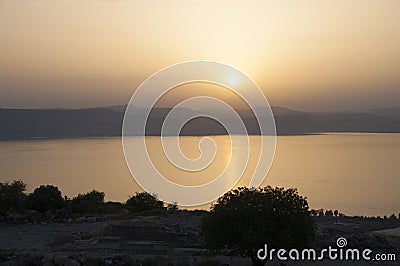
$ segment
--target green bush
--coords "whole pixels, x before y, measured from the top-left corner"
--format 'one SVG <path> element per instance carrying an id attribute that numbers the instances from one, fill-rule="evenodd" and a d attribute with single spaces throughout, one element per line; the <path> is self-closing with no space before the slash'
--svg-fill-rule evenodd
<path id="1" fill-rule="evenodd" d="M 127 200 L 126 204 L 131 211 L 136 213 L 139 212 L 157 209 L 163 209 L 164 205 L 162 201 L 158 200 L 157 197 L 146 192 L 137 193 L 133 196 Z"/>
<path id="2" fill-rule="evenodd" d="M 104 265 L 103 261 L 101 259 L 92 257 L 87 257 L 85 260 L 85 261 L 84 265 L 89 266 L 100 266 Z"/>
<path id="3" fill-rule="evenodd" d="M 1 250 L 0 248 L 0 262 L 4 262 L 8 260 L 10 253 L 9 251 Z"/>
<path id="4" fill-rule="evenodd" d="M 206 246 L 211 250 L 223 250 L 228 249 L 232 252 L 251 258 L 254 265 L 264 265 L 266 261 L 259 261 L 255 253 L 266 244 L 272 248 L 301 248 L 308 247 L 312 244 L 314 236 L 314 231 L 311 213 L 308 209 L 308 204 L 306 199 L 299 195 L 296 189 L 271 188 L 269 185 L 268 187 L 257 189 L 239 188 L 228 192 L 217 200 L 216 204 L 213 205 L 209 214 L 204 216 L 201 225 L 201 229 L 204 236 Z"/>
<path id="5" fill-rule="evenodd" d="M 52 185 L 42 185 L 35 189 L 33 193 L 28 196 L 28 204 L 31 209 L 39 212 L 43 214 L 49 211 L 53 211 L 64 207 L 64 200 L 59 189 Z"/>
<path id="6" fill-rule="evenodd" d="M 94 190 L 91 190 L 93 191 L 84 194 L 80 194 L 76 197 L 69 201 L 69 210 L 74 213 L 104 213 L 106 208 L 104 201 L 105 195 L 105 193 Z"/>
<path id="7" fill-rule="evenodd" d="M 0 216 L 4 216 L 10 211 L 19 211 L 25 207 L 26 201 L 26 194 L 25 196 L 26 185 L 23 181 L 19 180 L 15 180 L 11 183 L 0 183 Z"/>

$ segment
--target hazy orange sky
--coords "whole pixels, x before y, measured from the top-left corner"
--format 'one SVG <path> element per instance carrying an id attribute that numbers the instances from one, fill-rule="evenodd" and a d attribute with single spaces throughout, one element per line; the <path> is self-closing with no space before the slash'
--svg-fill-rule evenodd
<path id="1" fill-rule="evenodd" d="M 30 108 L 35 107 L 79 107 L 126 104 L 135 88 L 151 74 L 169 65 L 189 60 L 211 60 L 226 63 L 241 70 L 253 78 L 263 90 L 271 104 L 305 110 L 349 110 L 400 105 L 400 0 L 370 1 L 366 0 L 328 1 L 204 1 L 185 0 L 179 1 L 150 0 L 120 1 L 36 1 L 0 0 L 0 107 Z"/>

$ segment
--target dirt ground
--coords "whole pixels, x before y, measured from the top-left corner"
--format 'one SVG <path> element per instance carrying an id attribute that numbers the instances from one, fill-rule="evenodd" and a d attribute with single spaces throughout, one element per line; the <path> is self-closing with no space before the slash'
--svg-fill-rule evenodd
<path id="1" fill-rule="evenodd" d="M 210 254 L 201 246 L 201 235 L 198 227 L 202 215 L 193 215 L 186 213 L 180 213 L 161 217 L 155 216 L 145 216 L 127 220 L 115 221 L 96 221 L 96 219 L 82 219 L 68 223 L 16 224 L 6 224 L 0 225 L 0 260 L 2 265 L 233 265 L 251 265 L 250 260 L 246 258 Z M 343 217 L 339 218 L 329 217 L 317 217 L 316 222 L 316 249 L 332 246 L 336 248 L 336 240 L 340 237 L 346 238 L 348 248 L 356 248 L 360 249 L 369 248 L 375 253 L 390 254 L 396 254 L 396 261 L 331 261 L 327 260 L 314 262 L 302 261 L 270 261 L 266 265 L 400 265 L 400 241 L 399 234 L 400 230 L 399 221 L 392 221 L 380 219 L 370 219 Z"/>

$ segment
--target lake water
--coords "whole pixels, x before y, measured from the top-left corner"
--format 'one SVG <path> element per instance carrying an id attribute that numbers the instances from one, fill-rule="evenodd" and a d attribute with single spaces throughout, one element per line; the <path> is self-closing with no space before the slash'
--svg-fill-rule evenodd
<path id="1" fill-rule="evenodd" d="M 292 136 L 277 136 L 277 147 L 274 162 L 263 185 L 290 187 L 297 187 L 301 195 L 307 196 L 311 208 L 337 209 L 345 214 L 376 215 L 387 215 L 400 212 L 400 134 L 326 134 L 322 135 Z M 121 138 L 91 138 L 87 139 L 7 141 L 0 142 L 0 181 L 9 181 L 15 179 L 21 179 L 27 183 L 29 192 L 40 184 L 55 184 L 65 194 L 71 197 L 95 189 L 106 192 L 106 200 L 123 201 L 140 189 L 131 176 L 126 165 L 122 149 Z M 214 139 L 218 148 L 217 155 L 212 165 L 201 172 L 189 175 L 171 166 L 161 152 L 160 137 L 147 137 L 148 145 L 154 164 L 158 166 L 160 172 L 166 174 L 170 179 L 183 184 L 200 184 L 213 179 L 223 170 L 229 158 L 230 145 L 229 136 L 215 136 Z M 247 184 L 255 167 L 258 145 L 261 137 L 250 137 L 251 143 L 250 163 L 238 185 Z M 199 155 L 198 144 L 202 137 L 181 137 L 181 147 L 186 156 L 194 158 Z"/>

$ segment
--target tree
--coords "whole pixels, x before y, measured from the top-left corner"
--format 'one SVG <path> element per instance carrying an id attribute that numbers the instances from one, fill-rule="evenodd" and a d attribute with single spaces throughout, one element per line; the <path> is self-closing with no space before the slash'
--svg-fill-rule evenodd
<path id="1" fill-rule="evenodd" d="M 3 214 L 3 215 L 7 213 L 8 211 L 12 210 L 14 211 L 19 210 L 23 208 L 25 203 L 26 197 L 25 193 L 24 193 L 26 189 L 26 185 L 23 181 L 19 180 L 14 180 L 11 184 L 7 182 L 5 183 L 0 183 L 0 215 Z"/>
<path id="2" fill-rule="evenodd" d="M 102 212 L 102 211 L 105 204 L 104 202 L 105 194 L 106 193 L 93 190 L 92 191 L 84 194 L 78 194 L 78 196 L 73 198 L 69 203 L 70 209 L 71 207 L 72 212 L 79 213 L 95 213 Z"/>
<path id="3" fill-rule="evenodd" d="M 146 192 L 136 192 L 135 196 L 133 196 L 129 199 L 127 200 L 126 205 L 134 212 L 139 212 L 147 210 L 160 209 L 162 209 L 164 205 L 162 201 L 158 200 L 157 197 Z"/>
<path id="4" fill-rule="evenodd" d="M 331 210 L 326 210 L 325 212 L 325 216 L 328 217 L 332 217 L 333 215 L 333 211 Z"/>
<path id="5" fill-rule="evenodd" d="M 174 212 L 178 211 L 179 208 L 178 207 L 177 202 L 175 202 L 171 204 L 166 205 L 168 206 L 166 207 L 169 212 Z"/>
<path id="6" fill-rule="evenodd" d="M 65 205 L 59 189 L 52 185 L 42 185 L 35 189 L 34 192 L 29 195 L 28 199 L 31 209 L 35 210 L 42 213 L 43 215 L 48 211 L 53 211 L 61 208 Z"/>
<path id="7" fill-rule="evenodd" d="M 301 248 L 310 246 L 314 238 L 314 233 L 313 222 L 306 198 L 299 195 L 296 189 L 273 188 L 269 186 L 268 187 L 257 189 L 250 189 L 242 187 L 229 191 L 221 197 L 213 204 L 209 213 L 205 215 L 201 223 L 201 229 L 205 239 L 206 247 L 211 250 L 221 250 L 228 249 L 232 252 L 251 258 L 253 265 L 264 265 L 266 261 L 260 261 L 257 257 L 256 252 L 266 244 L 272 248 Z"/>

